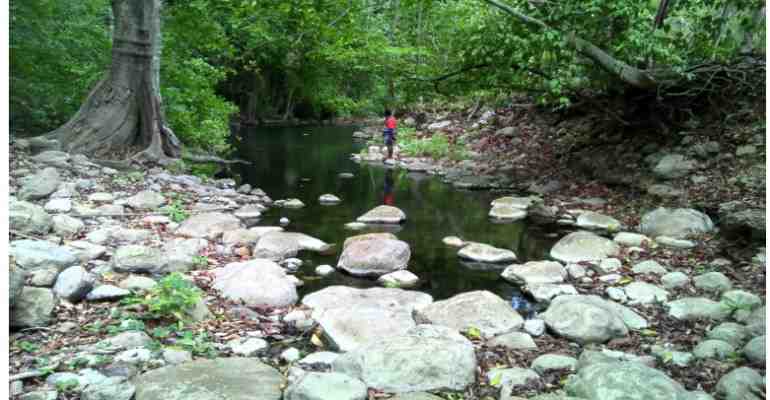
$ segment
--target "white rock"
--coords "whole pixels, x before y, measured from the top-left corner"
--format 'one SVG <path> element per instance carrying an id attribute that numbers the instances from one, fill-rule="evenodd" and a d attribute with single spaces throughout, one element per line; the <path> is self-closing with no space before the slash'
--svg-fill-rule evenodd
<path id="1" fill-rule="evenodd" d="M 322 204 L 337 204 L 341 202 L 340 198 L 332 194 L 324 194 L 319 197 L 319 202 Z"/>
<path id="2" fill-rule="evenodd" d="M 645 235 L 627 232 L 620 232 L 614 236 L 613 241 L 622 245 L 631 247 L 632 246 L 643 246 L 644 243 L 651 244 L 652 240 Z"/>
<path id="3" fill-rule="evenodd" d="M 528 333 L 533 336 L 540 336 L 545 333 L 545 322 L 540 319 L 532 319 L 524 321 L 524 330 Z"/>
<path id="4" fill-rule="evenodd" d="M 68 198 L 53 198 L 46 203 L 44 207 L 45 211 L 59 213 L 65 213 L 71 211 L 72 207 L 72 201 Z"/>
<path id="5" fill-rule="evenodd" d="M 114 361 L 119 362 L 123 362 L 129 364 L 143 364 L 149 362 L 152 358 L 152 353 L 149 349 L 143 348 L 137 348 L 133 349 L 126 350 L 118 354 L 114 359 Z"/>
<path id="6" fill-rule="evenodd" d="M 280 358 L 284 361 L 288 363 L 292 363 L 300 359 L 301 356 L 299 350 L 295 348 L 292 347 L 285 350 L 281 353 Z"/>
<path id="7" fill-rule="evenodd" d="M 416 286 L 419 281 L 419 277 L 412 273 L 406 270 L 399 270 L 379 277 L 377 281 L 387 287 L 411 287 Z"/>
<path id="8" fill-rule="evenodd" d="M 227 344 L 231 351 L 238 356 L 249 357 L 253 357 L 267 350 L 269 346 L 265 340 L 258 338 L 249 338 L 243 341 L 239 339 L 234 339 Z"/>
<path id="9" fill-rule="evenodd" d="M 460 238 L 456 236 L 450 236 L 443 238 L 442 241 L 447 246 L 460 248 L 466 245 L 466 242 L 465 242 Z"/>
<path id="10" fill-rule="evenodd" d="M 322 276 L 326 276 L 334 272 L 335 269 L 332 266 L 328 265 L 321 265 L 317 267 L 316 266 L 315 272 L 317 275 Z"/>

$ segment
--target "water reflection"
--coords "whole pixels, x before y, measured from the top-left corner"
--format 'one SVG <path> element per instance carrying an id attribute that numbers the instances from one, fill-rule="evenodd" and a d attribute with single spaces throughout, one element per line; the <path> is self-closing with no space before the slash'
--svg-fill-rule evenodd
<path id="1" fill-rule="evenodd" d="M 393 170 L 388 168 L 385 172 L 385 176 L 383 194 L 383 205 L 395 206 L 395 200 L 393 188 L 394 185 Z"/>

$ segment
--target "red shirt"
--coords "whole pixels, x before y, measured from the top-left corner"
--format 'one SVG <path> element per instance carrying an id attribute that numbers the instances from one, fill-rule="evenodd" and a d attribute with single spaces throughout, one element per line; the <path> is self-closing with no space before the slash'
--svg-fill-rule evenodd
<path id="1" fill-rule="evenodd" d="M 387 118 L 386 117 L 385 124 L 386 128 L 391 129 L 395 129 L 397 124 L 395 117 L 391 116 Z"/>

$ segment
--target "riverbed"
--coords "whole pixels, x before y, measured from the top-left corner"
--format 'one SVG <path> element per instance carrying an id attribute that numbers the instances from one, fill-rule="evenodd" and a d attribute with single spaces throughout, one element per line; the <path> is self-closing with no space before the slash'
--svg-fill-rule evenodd
<path id="1" fill-rule="evenodd" d="M 350 159 L 350 154 L 360 152 L 364 144 L 352 140 L 353 126 L 250 127 L 239 132 L 238 156 L 253 163 L 238 169 L 242 182 L 262 189 L 275 199 L 298 198 L 307 205 L 300 209 L 272 208 L 265 213 L 258 225 L 277 225 L 280 218 L 285 217 L 292 221 L 285 229 L 305 233 L 331 243 L 341 244 L 346 238 L 361 233 L 344 228 L 345 224 L 382 203 L 398 207 L 407 214 L 407 222 L 395 228 L 380 227 L 364 232 L 389 231 L 410 244 L 412 255 L 407 269 L 420 277 L 420 286 L 415 289 L 431 294 L 437 300 L 472 290 L 488 290 L 508 300 L 520 295 L 518 288 L 500 278 L 499 274 L 506 265 L 488 265 L 468 263 L 457 258 L 457 249 L 444 245 L 441 240 L 447 236 L 458 236 L 464 240 L 480 242 L 514 251 L 521 262 L 545 259 L 550 248 L 556 240 L 546 232 L 523 221 L 505 224 L 493 223 L 488 217 L 490 201 L 502 194 L 458 190 L 431 175 L 387 168 L 382 164 L 357 164 Z M 357 278 L 338 271 L 324 278 L 314 275 L 315 267 L 323 264 L 336 265 L 338 254 L 326 255 L 303 253 L 299 257 L 305 262 L 298 274 L 305 284 L 300 289 L 301 296 L 331 285 L 362 287 L 378 286 L 376 280 Z M 342 198 L 342 202 L 332 206 L 319 204 L 318 197 L 327 192 Z M 352 178 L 340 177 L 344 173 L 353 174 Z"/>

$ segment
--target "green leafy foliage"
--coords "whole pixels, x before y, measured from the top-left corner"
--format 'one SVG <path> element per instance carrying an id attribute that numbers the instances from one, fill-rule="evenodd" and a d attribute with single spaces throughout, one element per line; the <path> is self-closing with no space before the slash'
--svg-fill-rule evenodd
<path id="1" fill-rule="evenodd" d="M 77 379 L 66 379 L 68 380 L 63 380 L 56 383 L 55 387 L 58 392 L 63 393 L 73 393 L 79 388 L 79 383 Z"/>
<path id="2" fill-rule="evenodd" d="M 209 357 L 211 358 L 216 356 L 218 352 L 211 342 L 209 337 L 206 332 L 197 333 L 197 334 L 190 331 L 184 331 L 176 341 L 176 344 L 184 349 L 193 353 L 193 355 L 200 356 Z"/>
<path id="3" fill-rule="evenodd" d="M 474 327 L 470 327 L 464 332 L 469 338 L 474 339 L 480 339 L 482 336 L 481 332 L 478 328 Z"/>
<path id="4" fill-rule="evenodd" d="M 193 263 L 194 267 L 199 268 L 203 268 L 207 266 L 208 266 L 209 259 L 205 256 L 204 256 L 197 255 L 193 256 Z"/>
<path id="5" fill-rule="evenodd" d="M 183 221 L 189 217 L 189 214 L 185 207 L 184 203 L 180 200 L 177 199 L 170 202 L 167 206 L 162 208 L 171 220 L 178 223 Z"/>
<path id="6" fill-rule="evenodd" d="M 194 284 L 187 280 L 179 273 L 173 273 L 160 280 L 156 286 L 149 290 L 147 294 L 142 297 L 133 297 L 125 302 L 132 304 L 141 304 L 147 307 L 148 312 L 146 317 L 152 319 L 175 320 L 173 321 L 183 322 L 189 319 L 188 314 L 196 305 L 201 299 L 201 291 Z"/>
<path id="7" fill-rule="evenodd" d="M 247 121 L 292 117 L 325 119 L 334 116 L 381 114 L 385 106 L 406 112 L 413 106 L 460 98 L 504 99 L 515 93 L 535 94 L 543 104 L 564 108 L 579 91 L 622 92 L 625 88 L 615 73 L 586 58 L 584 49 L 569 39 L 574 35 L 598 46 L 611 57 L 661 78 L 696 79 L 691 67 L 713 62 L 726 63 L 741 59 L 744 54 L 765 52 L 764 2 L 757 0 L 701 0 L 671 2 L 661 26 L 654 25 L 660 1 L 596 0 L 573 2 L 502 0 L 509 7 L 543 23 L 527 24 L 482 1 L 321 2 L 316 0 L 273 1 L 269 0 L 231 1 L 191 0 L 164 2 L 161 84 L 164 111 L 170 126 L 187 146 L 223 153 L 231 151 L 229 120 L 238 110 Z M 107 0 L 12 0 L 10 4 L 11 129 L 41 133 L 59 126 L 75 113 L 87 93 L 107 70 L 110 58 L 110 9 Z M 408 153 L 463 158 L 440 136 L 403 143 Z"/>
<path id="8" fill-rule="evenodd" d="M 413 128 L 404 128 L 399 131 L 397 141 L 403 154 L 410 156 L 422 157 L 427 156 L 435 159 L 448 158 L 459 160 L 467 157 L 465 148 L 462 145 L 450 143 L 449 139 L 444 135 L 440 133 L 435 133 L 431 136 L 426 138 L 418 138 Z"/>
<path id="9" fill-rule="evenodd" d="M 110 58 L 110 41 L 108 24 L 110 20 L 108 0 L 51 1 L 47 0 L 11 0 L 10 5 L 10 122 L 13 129 L 42 134 L 64 123 L 77 111 L 86 95 L 105 72 Z"/>
<path id="10" fill-rule="evenodd" d="M 39 347 L 37 344 L 27 341 L 22 340 L 18 343 L 18 347 L 23 351 L 30 353 L 34 353 L 38 351 L 39 351 Z"/>

